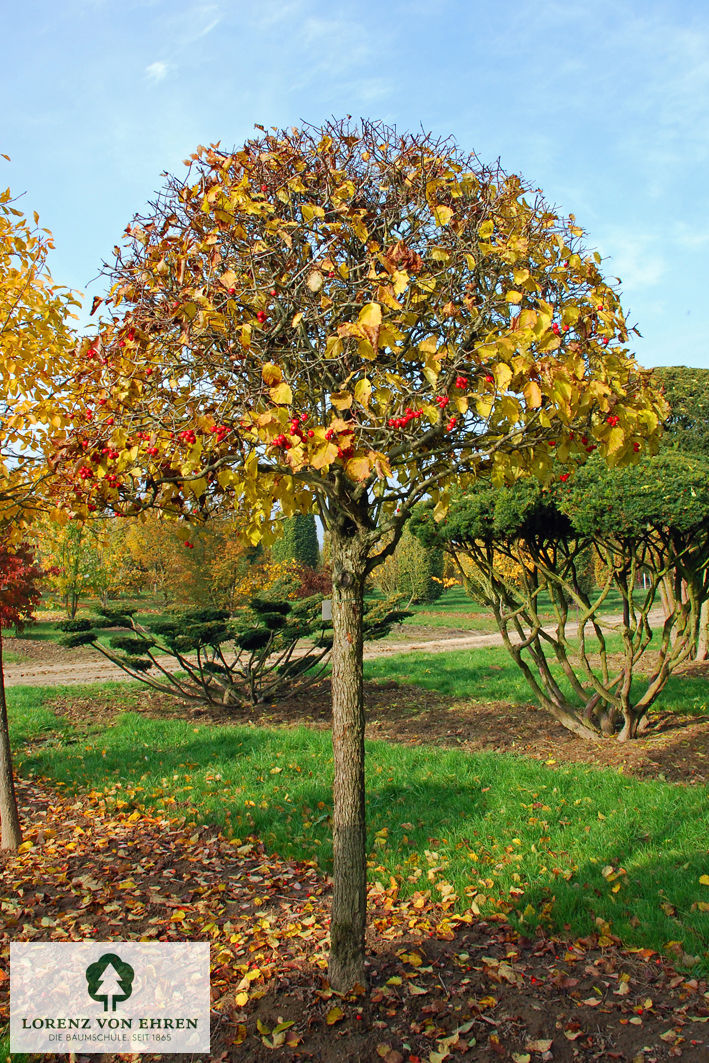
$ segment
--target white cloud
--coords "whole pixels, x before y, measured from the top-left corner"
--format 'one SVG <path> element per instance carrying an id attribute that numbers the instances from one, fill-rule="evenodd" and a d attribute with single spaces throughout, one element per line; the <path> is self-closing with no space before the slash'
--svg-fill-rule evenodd
<path id="1" fill-rule="evenodd" d="M 645 234 L 617 229 L 607 233 L 599 242 L 600 250 L 604 256 L 603 271 L 606 276 L 616 276 L 621 279 L 623 291 L 637 295 L 657 286 L 665 277 L 668 267 L 665 257 L 657 250 L 655 237 L 651 234 Z"/>
<path id="2" fill-rule="evenodd" d="M 156 61 L 147 66 L 145 70 L 146 75 L 151 82 L 157 83 L 163 80 L 167 76 L 168 70 L 168 64 L 163 61 Z"/>

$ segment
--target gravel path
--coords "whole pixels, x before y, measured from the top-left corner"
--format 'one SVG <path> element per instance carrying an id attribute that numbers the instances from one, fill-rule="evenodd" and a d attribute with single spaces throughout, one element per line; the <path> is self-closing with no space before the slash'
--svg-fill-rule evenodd
<path id="1" fill-rule="evenodd" d="M 35 642 L 7 639 L 7 645 L 20 654 L 28 653 L 28 659 L 17 663 L 7 663 L 4 668 L 5 687 L 21 685 L 78 685 L 98 682 L 130 680 L 129 676 L 93 649 L 69 650 L 50 642 Z M 407 653 L 439 653 L 499 645 L 503 642 L 498 633 L 442 633 L 432 630 L 430 637 L 369 644 L 365 646 L 364 659 L 373 659 Z M 649 615 L 654 626 L 664 618 L 660 609 Z M 614 617 L 603 617 L 606 626 L 613 626 Z"/>

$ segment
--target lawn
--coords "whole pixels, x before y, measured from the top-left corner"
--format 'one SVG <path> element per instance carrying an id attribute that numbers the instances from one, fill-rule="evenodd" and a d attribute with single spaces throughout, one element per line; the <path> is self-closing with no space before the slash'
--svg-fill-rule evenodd
<path id="1" fill-rule="evenodd" d="M 456 750 L 368 741 L 368 803 L 370 878 L 386 882 L 395 877 L 404 896 L 422 888 L 436 897 L 454 891 L 458 909 L 508 910 L 524 929 L 540 922 L 580 937 L 607 927 L 629 945 L 661 951 L 669 947 L 688 957 L 699 957 L 697 970 L 709 971 L 709 888 L 699 880 L 709 872 L 707 786 L 685 786 L 626 777 L 616 771 L 575 764 L 547 764 L 522 756 Z M 19 773 L 35 773 L 72 792 L 98 788 L 127 803 L 176 810 L 194 809 L 196 817 L 235 837 L 256 834 L 274 854 L 313 860 L 326 872 L 331 858 L 329 831 L 332 771 L 329 733 L 323 730 L 204 724 L 184 719 L 154 719 L 125 711 L 110 726 L 76 727 L 57 717 L 48 706 L 58 696 L 65 702 L 79 696 L 77 689 L 14 688 L 9 694 Z M 82 688 L 81 697 L 130 705 L 137 695 L 134 686 Z M 426 681 L 409 657 L 380 662 L 389 678 L 408 666 L 407 680 Z M 453 654 L 435 659 L 437 690 L 446 684 Z M 478 696 L 492 697 L 500 676 L 478 677 Z M 462 662 L 453 664 L 451 691 L 461 682 Z"/>

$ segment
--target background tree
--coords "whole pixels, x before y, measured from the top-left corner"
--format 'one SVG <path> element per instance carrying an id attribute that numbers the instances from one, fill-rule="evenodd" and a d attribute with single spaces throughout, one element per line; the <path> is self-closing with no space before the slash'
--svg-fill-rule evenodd
<path id="1" fill-rule="evenodd" d="M 680 366 L 656 367 L 654 374 L 664 388 L 664 395 L 669 404 L 670 412 L 664 423 L 665 433 L 662 446 L 703 457 L 709 457 L 709 370 Z M 705 602 L 702 609 L 696 655 L 696 660 L 706 660 L 709 655 L 709 602 Z M 672 587 L 665 583 L 664 591 L 668 610 L 672 608 Z"/>
<path id="2" fill-rule="evenodd" d="M 272 556 L 275 561 L 293 560 L 312 569 L 317 569 L 320 559 L 320 555 L 315 518 L 313 514 L 308 513 L 304 514 L 297 513 L 284 521 L 282 535 L 272 544 Z"/>
<path id="3" fill-rule="evenodd" d="M 443 586 L 444 555 L 441 547 L 436 544 L 424 544 L 406 527 L 403 532 L 395 553 L 397 572 L 398 590 L 413 602 L 422 603 L 435 601 L 442 594 Z"/>
<path id="4" fill-rule="evenodd" d="M 505 490 L 483 485 L 456 500 L 443 523 L 436 525 L 424 509 L 413 522 L 422 540 L 441 542 L 454 557 L 478 599 L 491 606 L 506 647 L 522 671 L 538 702 L 566 727 L 585 738 L 617 733 L 620 740 L 632 738 L 646 725 L 648 709 L 661 692 L 673 670 L 691 656 L 698 636 L 701 606 L 709 594 L 709 465 L 700 459 L 669 451 L 632 467 L 611 470 L 599 459 L 568 475 L 551 492 L 524 480 Z M 603 620 L 611 589 L 620 594 L 620 620 L 612 625 L 622 639 L 619 653 Z M 654 634 L 649 617 L 668 581 L 673 591 L 672 604 L 660 631 Z M 595 590 L 589 576 L 589 552 L 601 559 L 602 582 Z M 653 650 L 648 675 L 639 676 L 639 664 L 647 662 Z"/>
<path id="5" fill-rule="evenodd" d="M 602 280 L 598 255 L 585 253 L 576 221 L 559 218 L 521 179 L 460 152 L 453 143 L 364 122 L 360 127 L 331 122 L 326 128 L 271 132 L 230 153 L 215 146 L 195 152 L 186 176 L 170 178 L 148 215 L 133 221 L 111 271 L 113 316 L 83 348 L 73 430 L 56 440 L 77 513 L 100 505 L 122 513 L 156 505 L 195 522 L 230 500 L 252 541 L 273 537 L 273 520 L 317 508 L 331 546 L 333 585 L 332 675 L 334 787 L 330 982 L 339 991 L 365 980 L 366 858 L 362 673 L 362 621 L 364 579 L 393 551 L 412 508 L 427 495 L 445 512 L 449 482 L 485 475 L 497 484 L 529 474 L 547 478 L 554 464 L 598 447 L 614 464 L 633 459 L 652 437 L 664 407 L 626 349 L 628 332 L 617 292 Z"/>
<path id="6" fill-rule="evenodd" d="M 654 375 L 664 389 L 664 396 L 669 405 L 670 411 L 664 423 L 665 434 L 663 440 L 663 446 L 706 457 L 709 456 L 709 369 L 691 368 L 679 366 L 656 367 Z"/>
<path id="7" fill-rule="evenodd" d="M 43 574 L 41 569 L 35 562 L 33 552 L 28 546 L 21 544 L 10 550 L 0 547 L 0 821 L 1 831 L 0 846 L 4 849 L 16 849 L 21 841 L 21 831 L 14 783 L 5 692 L 2 655 L 3 629 L 11 626 L 21 630 L 26 622 L 30 620 L 41 595 L 40 584 Z"/>

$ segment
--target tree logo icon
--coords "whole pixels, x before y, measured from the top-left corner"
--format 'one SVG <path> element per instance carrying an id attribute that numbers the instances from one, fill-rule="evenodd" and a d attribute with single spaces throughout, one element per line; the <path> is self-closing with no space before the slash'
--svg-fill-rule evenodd
<path id="1" fill-rule="evenodd" d="M 134 969 L 115 954 L 107 953 L 102 956 L 87 968 L 85 973 L 88 985 L 88 992 L 91 998 L 97 1001 L 103 1001 L 105 1011 L 115 1011 L 117 1002 L 126 1001 L 131 995 L 134 976 Z"/>

